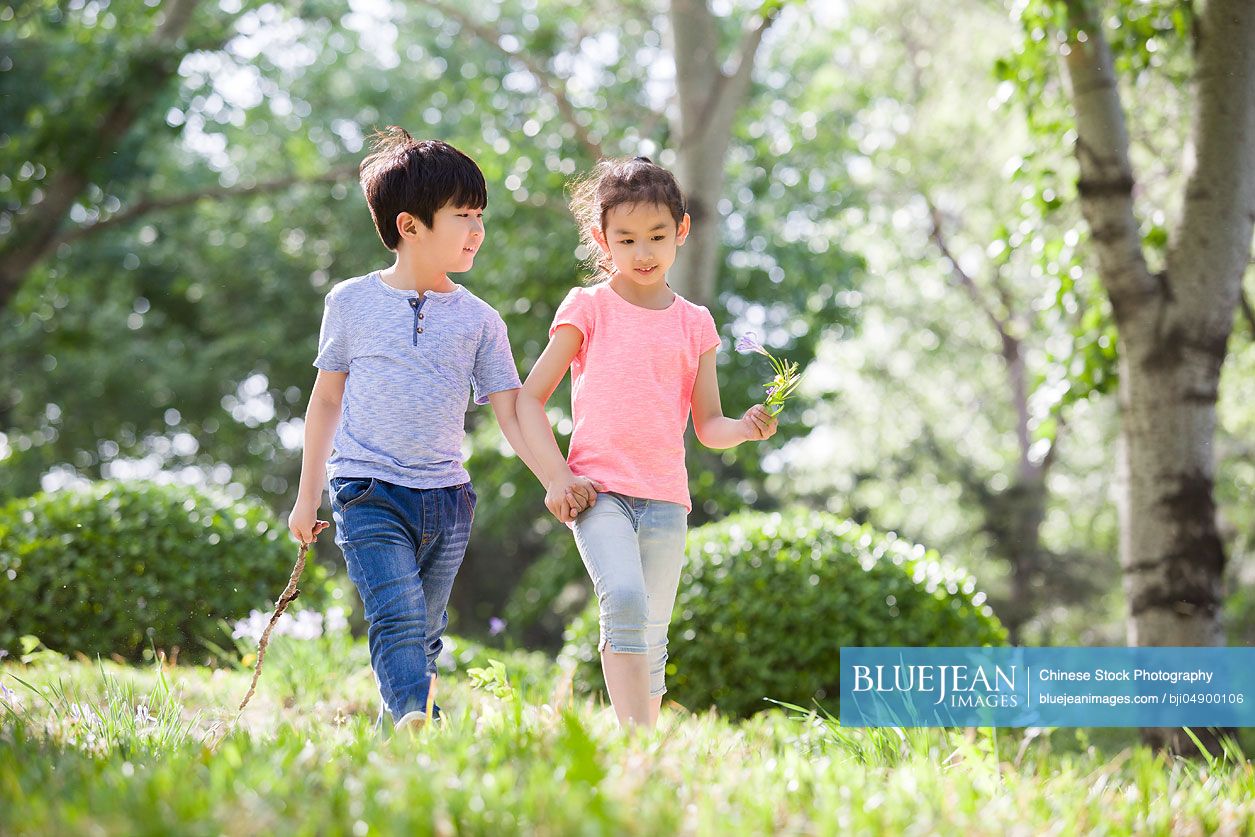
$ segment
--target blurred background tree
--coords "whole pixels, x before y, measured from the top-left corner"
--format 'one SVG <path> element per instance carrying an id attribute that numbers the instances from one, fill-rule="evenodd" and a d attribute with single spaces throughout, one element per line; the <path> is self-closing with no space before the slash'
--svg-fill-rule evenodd
<path id="1" fill-rule="evenodd" d="M 649 155 L 686 179 L 706 243 L 688 248 L 675 280 L 711 307 L 726 339 L 720 359 L 726 411 L 742 411 L 761 396 L 762 366 L 729 350 L 735 337 L 754 330 L 773 351 L 808 366 L 806 390 L 771 443 L 720 453 L 689 447 L 695 526 L 747 506 L 766 510 L 796 502 L 838 512 L 938 549 L 975 573 L 1004 621 L 1022 642 L 1122 642 L 1113 482 L 1117 340 L 1080 204 L 1061 82 L 1027 5 L 878 3 L 505 0 L 472 8 L 441 0 L 96 2 L 51 0 L 0 9 L 0 302 L 0 493 L 12 498 L 86 479 L 154 476 L 257 495 L 284 515 L 294 493 L 322 296 L 333 283 L 387 263 L 354 179 L 369 131 L 392 123 L 455 143 L 480 161 L 490 184 L 487 245 L 463 281 L 505 315 L 522 372 L 539 356 L 555 306 L 580 278 L 576 232 L 565 206 L 564 183 L 603 155 Z M 505 616 L 510 641 L 552 646 L 586 594 L 583 570 L 566 533 L 544 514 L 539 487 L 481 411 L 469 412 L 467 456 L 484 503 L 453 603 L 458 632 L 486 633 L 491 616 Z M 1156 201 L 1142 228 L 1144 247 L 1163 249 L 1188 131 L 1188 110 L 1175 92 L 1187 82 L 1188 41 L 1156 37 L 1140 4 L 1116 4 L 1117 54 L 1144 58 L 1122 77 L 1140 92 L 1128 124 L 1141 187 Z M 1251 330 L 1238 330 L 1220 388 L 1216 501 L 1233 581 L 1252 573 Z M 565 388 L 550 402 L 560 436 L 571 430 Z M 1233 627 L 1255 623 L 1255 605 L 1232 596 Z M 320 559 L 335 568 L 340 557 L 324 542 Z"/>

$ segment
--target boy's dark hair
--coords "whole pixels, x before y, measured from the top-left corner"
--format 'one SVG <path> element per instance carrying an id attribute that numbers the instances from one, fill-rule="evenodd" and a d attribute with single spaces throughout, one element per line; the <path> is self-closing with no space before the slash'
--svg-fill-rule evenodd
<path id="1" fill-rule="evenodd" d="M 446 205 L 476 209 L 485 209 L 487 201 L 486 181 L 477 164 L 467 155 L 445 142 L 434 140 L 415 140 L 405 129 L 390 125 L 371 136 L 371 150 L 360 166 L 360 183 L 382 242 L 389 250 L 395 250 L 401 241 L 395 220 L 402 211 L 412 214 L 430 229 L 436 212 Z"/>
<path id="2" fill-rule="evenodd" d="M 612 269 L 609 259 L 604 256 L 592 235 L 592 227 L 605 230 L 607 213 L 616 206 L 631 204 L 656 204 L 667 209 L 678 226 L 686 213 L 686 202 L 677 180 L 671 172 L 655 163 L 648 157 L 639 156 L 631 159 L 601 159 L 591 173 L 574 181 L 571 187 L 570 208 L 579 225 L 581 240 L 588 254 L 587 263 L 593 274 L 588 281 L 596 282 L 607 279 Z"/>

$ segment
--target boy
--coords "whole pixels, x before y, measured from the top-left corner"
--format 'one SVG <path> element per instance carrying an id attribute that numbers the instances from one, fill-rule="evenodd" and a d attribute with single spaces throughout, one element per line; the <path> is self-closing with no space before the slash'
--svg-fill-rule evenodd
<path id="1" fill-rule="evenodd" d="M 490 404 L 505 437 L 529 469 L 536 470 L 518 427 L 514 406 L 520 385 L 503 320 L 494 309 L 447 276 L 469 270 L 484 239 L 483 211 L 487 200 L 485 179 L 472 159 L 443 141 L 416 141 L 401 128 L 391 127 L 380 133 L 360 168 L 360 181 L 379 235 L 396 257 L 393 266 L 337 284 L 327 295 L 315 367 L 319 369 L 307 410 L 301 480 L 288 528 L 301 543 L 310 543 L 330 524 L 316 519 L 325 477 L 329 477 L 336 541 L 343 551 L 349 575 L 364 603 L 371 660 L 385 709 L 399 728 L 424 725 L 447 617 L 446 604 L 467 545 L 476 499 L 461 457 L 466 406 L 473 391 L 476 405 Z"/>

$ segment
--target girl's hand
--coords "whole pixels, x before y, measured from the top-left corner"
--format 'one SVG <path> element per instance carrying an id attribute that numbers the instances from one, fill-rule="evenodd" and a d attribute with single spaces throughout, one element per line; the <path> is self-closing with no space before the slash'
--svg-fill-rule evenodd
<path id="1" fill-rule="evenodd" d="M 569 474 L 555 479 L 548 486 L 544 504 L 559 522 L 566 523 L 572 521 L 578 514 L 594 504 L 596 500 L 596 493 L 604 487 L 590 479 Z"/>
<path id="2" fill-rule="evenodd" d="M 741 420 L 746 429 L 746 441 L 761 441 L 769 438 L 775 434 L 778 426 L 777 418 L 770 415 L 763 405 L 759 404 L 748 409 Z"/>

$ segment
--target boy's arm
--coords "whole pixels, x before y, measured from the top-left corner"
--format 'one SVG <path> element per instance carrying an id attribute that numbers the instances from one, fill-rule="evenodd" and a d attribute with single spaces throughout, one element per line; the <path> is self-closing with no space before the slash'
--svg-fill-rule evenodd
<path id="1" fill-rule="evenodd" d="M 716 350 L 712 349 L 701 355 L 692 395 L 692 413 L 694 429 L 699 442 L 708 448 L 717 449 L 731 448 L 745 441 L 758 441 L 768 438 L 776 432 L 777 419 L 769 415 L 763 405 L 754 405 L 739 420 L 725 417 L 722 410 L 716 368 Z"/>
<path id="2" fill-rule="evenodd" d="M 546 506 L 559 520 L 566 522 L 574 518 L 575 513 L 566 497 L 568 490 L 574 491 L 578 480 L 571 472 L 557 442 L 544 407 L 582 345 L 584 335 L 572 325 L 560 325 L 548 345 L 530 372 L 517 398 L 516 409 L 524 441 L 536 463 L 533 472 L 546 490 Z M 590 502 L 595 502 L 595 495 Z"/>
<path id="3" fill-rule="evenodd" d="M 544 484 L 544 480 L 538 463 L 526 441 L 519 420 L 516 406 L 520 390 L 516 388 L 489 394 L 488 399 L 502 433 L 515 453 L 538 479 Z"/>
<path id="4" fill-rule="evenodd" d="M 319 370 L 310 398 L 305 419 L 302 466 L 297 499 L 288 521 L 291 533 L 303 544 L 312 543 L 328 523 L 316 519 L 326 478 L 326 464 L 331 454 L 335 434 L 340 420 L 342 400 L 348 373 Z"/>

